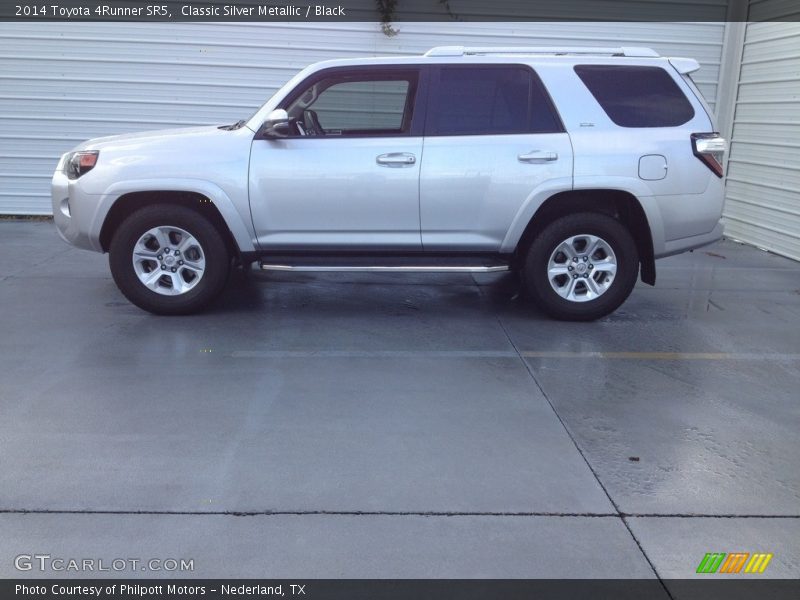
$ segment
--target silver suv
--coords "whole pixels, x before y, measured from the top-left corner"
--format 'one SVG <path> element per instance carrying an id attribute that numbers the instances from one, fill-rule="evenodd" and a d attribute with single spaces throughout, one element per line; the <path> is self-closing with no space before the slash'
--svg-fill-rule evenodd
<path id="1" fill-rule="evenodd" d="M 53 217 L 63 238 L 75 246 L 109 254 L 112 276 L 124 295 L 137 306 L 160 315 L 196 312 L 221 291 L 233 264 L 265 269 L 419 271 L 518 271 L 525 291 L 549 314 L 560 319 L 591 320 L 611 313 L 628 297 L 640 272 L 643 282 L 655 284 L 655 259 L 705 245 L 720 238 L 725 142 L 715 131 L 711 112 L 689 76 L 700 67 L 694 59 L 661 57 L 648 48 L 470 48 L 436 47 L 423 56 L 327 61 L 310 66 L 294 77 L 251 117 L 234 124 L 116 136 L 87 141 L 62 157 L 52 180 Z"/>

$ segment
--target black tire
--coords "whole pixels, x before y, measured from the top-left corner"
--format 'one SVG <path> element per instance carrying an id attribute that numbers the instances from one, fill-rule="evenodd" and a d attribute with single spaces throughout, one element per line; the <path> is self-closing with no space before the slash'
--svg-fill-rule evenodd
<path id="1" fill-rule="evenodd" d="M 588 321 L 597 319 L 612 313 L 628 298 L 636 282 L 639 270 L 639 260 L 636 244 L 631 234 L 623 224 L 608 215 L 588 212 L 561 217 L 548 224 L 533 240 L 524 256 L 524 262 L 521 269 L 523 287 L 530 296 L 546 313 L 557 319 L 575 321 Z M 611 248 L 616 258 L 617 268 L 615 276 L 606 290 L 596 298 L 580 302 L 566 299 L 554 290 L 548 277 L 548 266 L 551 257 L 561 243 L 572 236 L 591 235 L 604 239 Z"/>
<path id="2" fill-rule="evenodd" d="M 213 224 L 196 211 L 177 205 L 162 204 L 148 206 L 138 210 L 125 219 L 119 226 L 112 239 L 109 250 L 109 263 L 114 281 L 127 299 L 137 306 L 152 313 L 162 315 L 177 315 L 190 314 L 201 310 L 222 291 L 229 275 L 231 259 L 223 237 Z M 201 247 L 205 265 L 201 276 L 190 290 L 178 295 L 164 295 L 148 288 L 139 278 L 133 264 L 133 253 L 135 245 L 146 232 L 157 227 L 171 227 L 180 228 L 195 238 Z M 169 282 L 169 273 L 165 272 L 166 277 Z"/>

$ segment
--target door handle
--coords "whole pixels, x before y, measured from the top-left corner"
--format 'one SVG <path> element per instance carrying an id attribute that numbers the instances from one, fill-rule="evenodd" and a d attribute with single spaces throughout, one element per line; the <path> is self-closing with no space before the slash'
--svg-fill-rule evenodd
<path id="1" fill-rule="evenodd" d="M 518 155 L 519 162 L 538 163 L 558 160 L 558 155 L 555 151 L 534 150 L 529 152 Z"/>
<path id="2" fill-rule="evenodd" d="M 376 157 L 376 163 L 382 166 L 393 167 L 397 167 L 410 166 L 415 164 L 416 158 L 414 154 L 401 152 L 392 153 L 382 154 Z"/>

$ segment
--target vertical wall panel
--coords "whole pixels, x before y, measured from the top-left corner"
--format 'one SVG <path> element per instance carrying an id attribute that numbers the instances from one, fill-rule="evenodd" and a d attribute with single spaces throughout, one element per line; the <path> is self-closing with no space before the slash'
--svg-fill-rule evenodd
<path id="1" fill-rule="evenodd" d="M 800 23 L 749 23 L 746 31 L 728 164 L 725 211 L 726 235 L 793 258 L 800 260 Z M 768 13 L 785 9 L 787 4 L 778 0 L 765 0 L 753 4 L 751 9 Z"/>

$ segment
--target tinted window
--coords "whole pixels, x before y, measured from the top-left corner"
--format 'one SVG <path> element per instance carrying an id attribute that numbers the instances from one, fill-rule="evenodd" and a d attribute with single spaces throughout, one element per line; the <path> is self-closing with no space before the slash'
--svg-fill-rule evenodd
<path id="1" fill-rule="evenodd" d="M 359 82 L 344 82 L 335 84 L 323 91 L 311 106 L 316 112 L 321 124 L 326 130 L 333 129 L 347 130 L 352 129 L 401 129 L 409 84 L 409 81 L 363 81 Z"/>
<path id="2" fill-rule="evenodd" d="M 460 135 L 539 133 L 561 132 L 563 128 L 539 79 L 529 68 L 512 66 L 471 67 L 442 67 L 434 75 L 430 94 L 431 98 L 426 123 L 426 135 Z"/>
<path id="3" fill-rule="evenodd" d="M 395 135 L 407 133 L 410 122 L 411 101 L 416 85 L 416 73 L 381 74 L 372 72 L 357 74 L 351 72 L 331 76 L 315 81 L 309 85 L 289 103 L 287 110 L 298 135 L 326 136 L 367 135 Z"/>
<path id="4" fill-rule="evenodd" d="M 609 117 L 615 124 L 625 127 L 666 127 L 682 125 L 694 117 L 694 109 L 674 80 L 663 68 L 656 67 L 592 65 L 580 65 L 575 67 L 575 71 Z"/>

